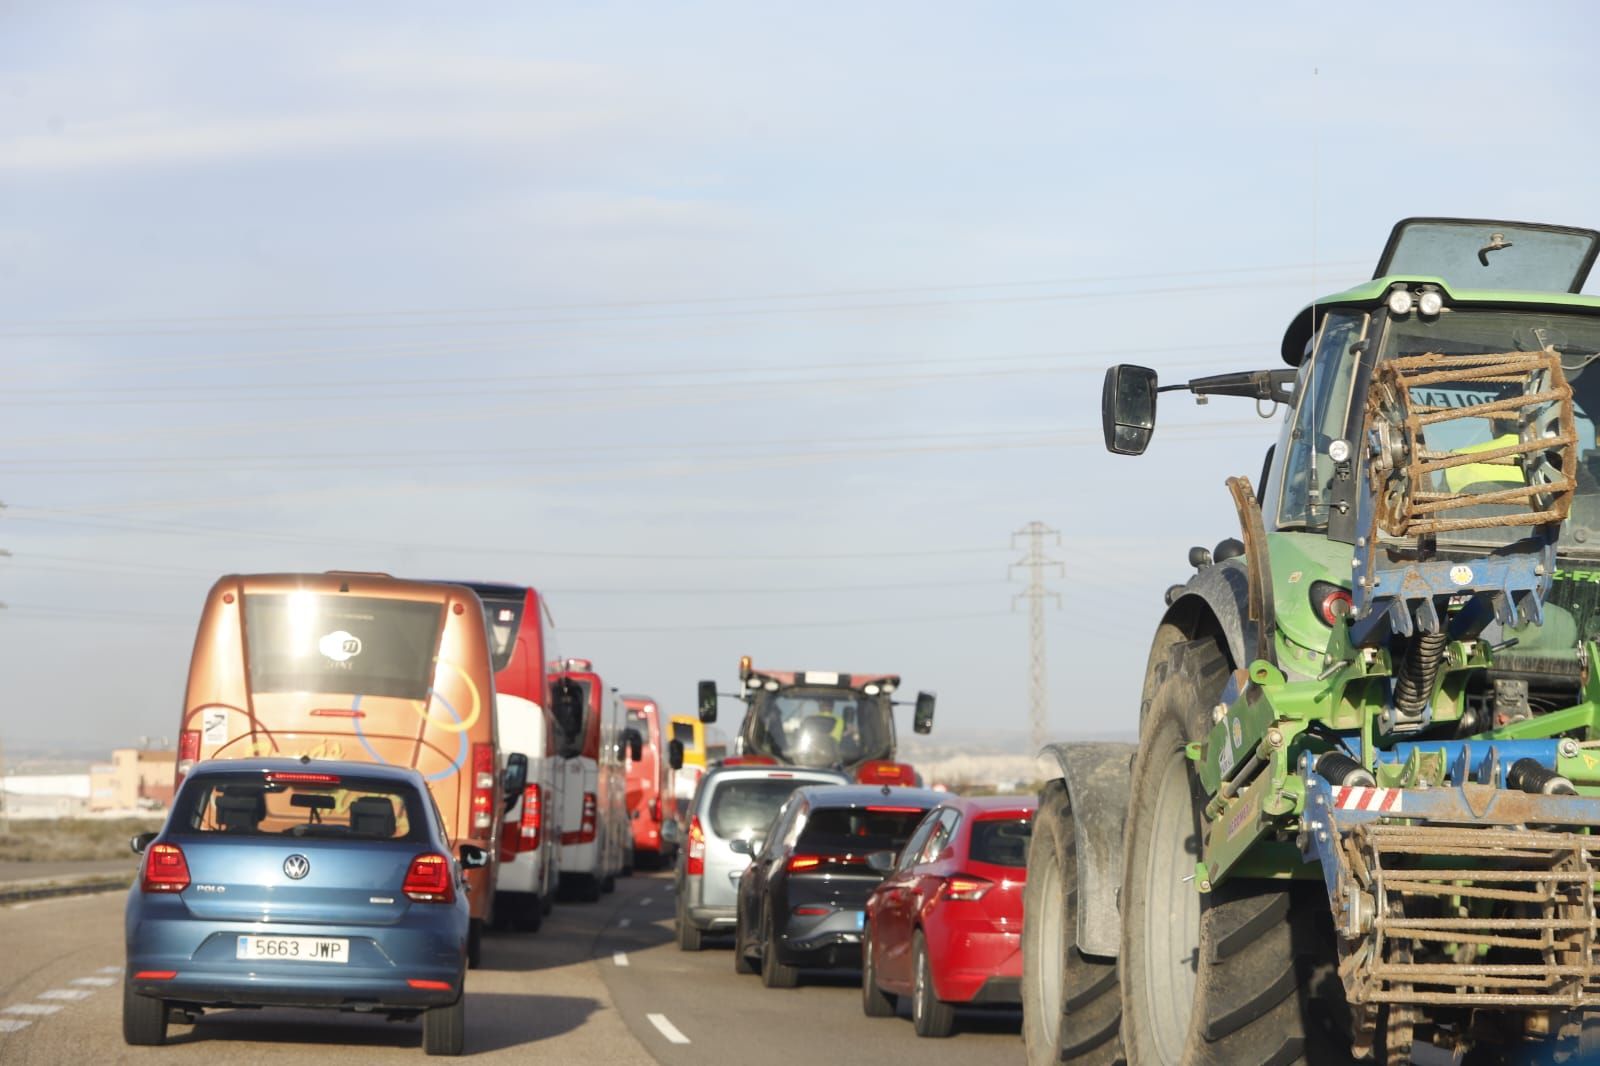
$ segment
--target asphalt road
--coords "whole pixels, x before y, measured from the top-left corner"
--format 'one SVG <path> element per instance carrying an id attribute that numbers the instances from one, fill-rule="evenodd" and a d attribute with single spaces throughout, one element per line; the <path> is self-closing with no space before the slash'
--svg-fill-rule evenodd
<path id="1" fill-rule="evenodd" d="M 955 1037 L 941 1041 L 917 1039 L 907 1018 L 875 1020 L 862 1016 L 856 975 L 811 978 L 794 991 L 766 990 L 757 977 L 735 976 L 726 946 L 684 954 L 672 939 L 670 881 L 657 874 L 625 880 L 599 904 L 560 904 L 537 934 L 496 934 L 486 940 L 483 967 L 468 974 L 467 1055 L 477 1059 L 526 1062 L 531 1052 L 544 1061 L 626 1065 L 651 1063 L 740 1066 L 752 1060 L 875 1064 L 900 1061 L 931 1064 L 1022 1063 L 1018 1016 L 965 1015 Z M 128 1048 L 120 1032 L 122 892 L 0 905 L 0 1063 L 45 1066 L 74 1061 L 339 1063 L 414 1062 L 420 1055 L 420 1025 L 306 1010 L 218 1011 L 194 1026 L 172 1026 L 165 1049 Z"/>

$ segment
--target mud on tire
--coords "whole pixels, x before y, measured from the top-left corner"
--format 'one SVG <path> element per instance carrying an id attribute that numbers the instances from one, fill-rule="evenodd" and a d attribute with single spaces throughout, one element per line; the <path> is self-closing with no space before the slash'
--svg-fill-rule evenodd
<path id="1" fill-rule="evenodd" d="M 1191 1066 L 1350 1062 L 1327 902 L 1319 883 L 1235 879 L 1202 896 L 1190 880 L 1201 853 L 1200 818 L 1206 798 L 1183 747 L 1206 738 L 1213 708 L 1226 682 L 1230 665 L 1214 641 L 1201 640 L 1176 645 L 1158 672 L 1134 764 L 1121 904 L 1122 944 L 1119 960 L 1123 1011 L 1122 1035 L 1129 1062 Z"/>

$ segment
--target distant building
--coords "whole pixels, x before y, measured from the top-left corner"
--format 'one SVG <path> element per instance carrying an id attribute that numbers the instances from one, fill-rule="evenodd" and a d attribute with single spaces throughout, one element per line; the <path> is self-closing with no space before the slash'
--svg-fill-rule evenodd
<path id="1" fill-rule="evenodd" d="M 163 809 L 169 806 L 174 792 L 176 753 L 170 750 L 118 749 L 113 751 L 111 763 L 91 766 L 89 778 L 88 810 L 92 812 L 115 810 L 144 810 Z"/>
<path id="2" fill-rule="evenodd" d="M 5 813 L 8 817 L 20 819 L 72 817 L 85 814 L 90 793 L 90 777 L 85 774 L 48 774 L 26 775 L 11 774 L 0 778 L 0 785 Z"/>

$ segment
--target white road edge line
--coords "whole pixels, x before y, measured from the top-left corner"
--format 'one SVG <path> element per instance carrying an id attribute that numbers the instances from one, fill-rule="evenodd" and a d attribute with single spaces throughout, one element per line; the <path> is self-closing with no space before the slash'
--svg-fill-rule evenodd
<path id="1" fill-rule="evenodd" d="M 69 984 L 75 985 L 98 987 L 102 988 L 111 986 L 116 983 L 112 977 L 95 976 L 93 977 L 82 977 L 70 979 Z"/>
<path id="2" fill-rule="evenodd" d="M 23 1015 L 29 1015 L 42 1016 L 57 1013 L 62 1009 L 61 1005 L 28 1003 L 11 1005 L 0 1009 L 0 1013 Z"/>
<path id="3" fill-rule="evenodd" d="M 14 1032 L 22 1030 L 32 1024 L 31 1019 L 0 1018 L 0 1033 L 7 1032 Z"/>
<path id="4" fill-rule="evenodd" d="M 647 1020 L 672 1044 L 689 1044 L 691 1041 L 667 1019 L 665 1015 L 657 1013 L 646 1014 Z"/>
<path id="5" fill-rule="evenodd" d="M 620 967 L 627 967 L 630 965 L 628 957 L 624 952 L 618 951 L 613 953 L 613 960 L 615 964 Z"/>
<path id="6" fill-rule="evenodd" d="M 37 998 L 52 1000 L 67 1000 L 78 1001 L 89 997 L 93 993 L 84 989 L 51 989 L 39 994 Z"/>

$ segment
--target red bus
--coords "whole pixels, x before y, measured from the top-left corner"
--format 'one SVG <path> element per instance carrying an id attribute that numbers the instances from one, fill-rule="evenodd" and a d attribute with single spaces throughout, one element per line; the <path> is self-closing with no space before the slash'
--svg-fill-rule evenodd
<path id="1" fill-rule="evenodd" d="M 672 846 L 662 839 L 662 825 L 675 816 L 676 808 L 672 774 L 666 755 L 666 745 L 670 737 L 665 734 L 660 710 L 654 698 L 643 696 L 624 696 L 622 701 L 626 710 L 628 726 L 637 732 L 641 739 L 641 757 L 630 762 L 627 768 L 627 808 L 632 830 L 632 838 L 635 857 L 640 863 L 659 867 L 669 860 L 673 852 Z"/>
<path id="2" fill-rule="evenodd" d="M 631 844 L 625 802 L 626 783 L 622 756 L 629 741 L 620 703 L 608 690 L 588 659 L 568 659 L 552 664 L 550 700 L 555 719 L 563 792 L 560 875 L 563 890 L 583 901 L 592 902 L 614 888 L 615 878 L 630 866 Z"/>

